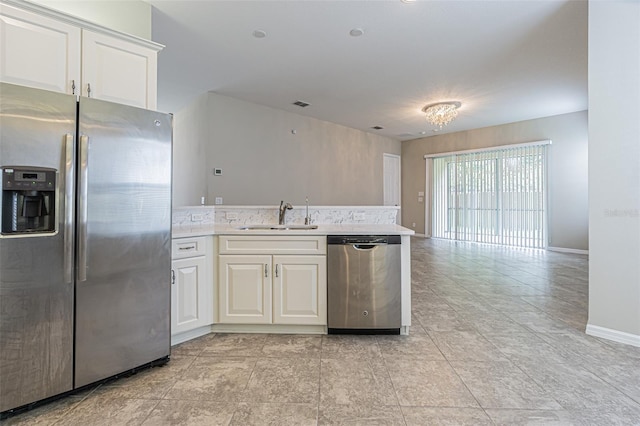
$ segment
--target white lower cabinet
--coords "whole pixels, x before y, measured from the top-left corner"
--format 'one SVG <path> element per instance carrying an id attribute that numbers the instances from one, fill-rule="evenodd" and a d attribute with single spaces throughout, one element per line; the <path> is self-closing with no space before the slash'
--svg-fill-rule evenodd
<path id="1" fill-rule="evenodd" d="M 171 325 L 172 335 L 182 333 L 213 324 L 213 279 L 212 270 L 213 262 L 211 237 L 196 237 L 194 238 L 181 238 L 172 240 L 172 288 Z"/>
<path id="2" fill-rule="evenodd" d="M 220 303 L 219 322 L 224 323 L 249 324 L 268 324 L 272 322 L 271 299 L 272 282 L 269 270 L 271 263 L 271 256 L 233 255 L 219 255 L 219 281 Z"/>
<path id="3" fill-rule="evenodd" d="M 299 325 L 326 325 L 326 238 L 319 236 L 302 237 L 220 236 L 219 273 L 219 322 L 229 324 L 276 324 Z M 226 254 L 228 253 L 247 253 L 245 254 Z"/>
<path id="4" fill-rule="evenodd" d="M 326 256 L 282 256 L 273 256 L 274 271 L 273 296 L 273 322 L 279 324 L 296 324 L 323 325 L 327 324 L 327 311 L 326 294 L 327 290 L 326 263 Z"/>

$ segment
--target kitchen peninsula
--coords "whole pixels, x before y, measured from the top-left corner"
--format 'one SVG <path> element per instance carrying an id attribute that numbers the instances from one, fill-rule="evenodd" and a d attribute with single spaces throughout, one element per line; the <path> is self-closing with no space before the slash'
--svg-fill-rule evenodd
<path id="1" fill-rule="evenodd" d="M 377 206 L 295 207 L 288 211 L 283 225 L 278 225 L 278 206 L 196 206 L 175 208 L 173 214 L 172 249 L 172 345 L 212 332 L 281 333 L 327 334 L 327 237 L 334 235 L 370 235 L 400 236 L 401 334 L 408 334 L 411 323 L 411 304 L 410 236 L 415 232 L 396 224 L 399 207 Z M 302 226 L 308 217 L 314 228 Z"/>

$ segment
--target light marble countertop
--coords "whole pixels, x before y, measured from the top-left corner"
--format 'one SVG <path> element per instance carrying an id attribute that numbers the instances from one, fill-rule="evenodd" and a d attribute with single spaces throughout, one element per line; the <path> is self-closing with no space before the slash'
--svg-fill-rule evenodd
<path id="1" fill-rule="evenodd" d="M 289 229 L 285 230 L 259 229 L 246 230 L 240 228 L 248 225 L 214 224 L 208 224 L 206 225 L 190 225 L 174 226 L 172 230 L 172 238 L 179 238 L 210 235 L 324 235 L 412 235 L 416 233 L 412 230 L 395 224 L 319 224 L 317 229 L 305 229 L 301 230 Z"/>

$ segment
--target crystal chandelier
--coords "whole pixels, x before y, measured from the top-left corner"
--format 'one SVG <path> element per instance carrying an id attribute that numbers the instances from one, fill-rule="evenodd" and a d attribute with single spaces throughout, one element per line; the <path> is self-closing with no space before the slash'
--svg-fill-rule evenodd
<path id="1" fill-rule="evenodd" d="M 425 114 L 426 120 L 430 123 L 437 126 L 441 129 L 457 117 L 458 113 L 458 109 L 461 105 L 461 103 L 457 101 L 451 102 L 443 102 L 427 105 L 422 110 Z"/>

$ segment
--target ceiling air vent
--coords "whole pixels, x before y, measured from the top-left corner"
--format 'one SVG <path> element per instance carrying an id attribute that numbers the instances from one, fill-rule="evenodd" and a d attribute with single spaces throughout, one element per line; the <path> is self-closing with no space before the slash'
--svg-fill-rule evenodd
<path id="1" fill-rule="evenodd" d="M 384 128 L 381 126 L 374 126 L 370 128 L 377 130 L 381 130 Z"/>
<path id="2" fill-rule="evenodd" d="M 310 104 L 306 102 L 298 100 L 292 104 L 303 108 L 309 106 Z"/>

